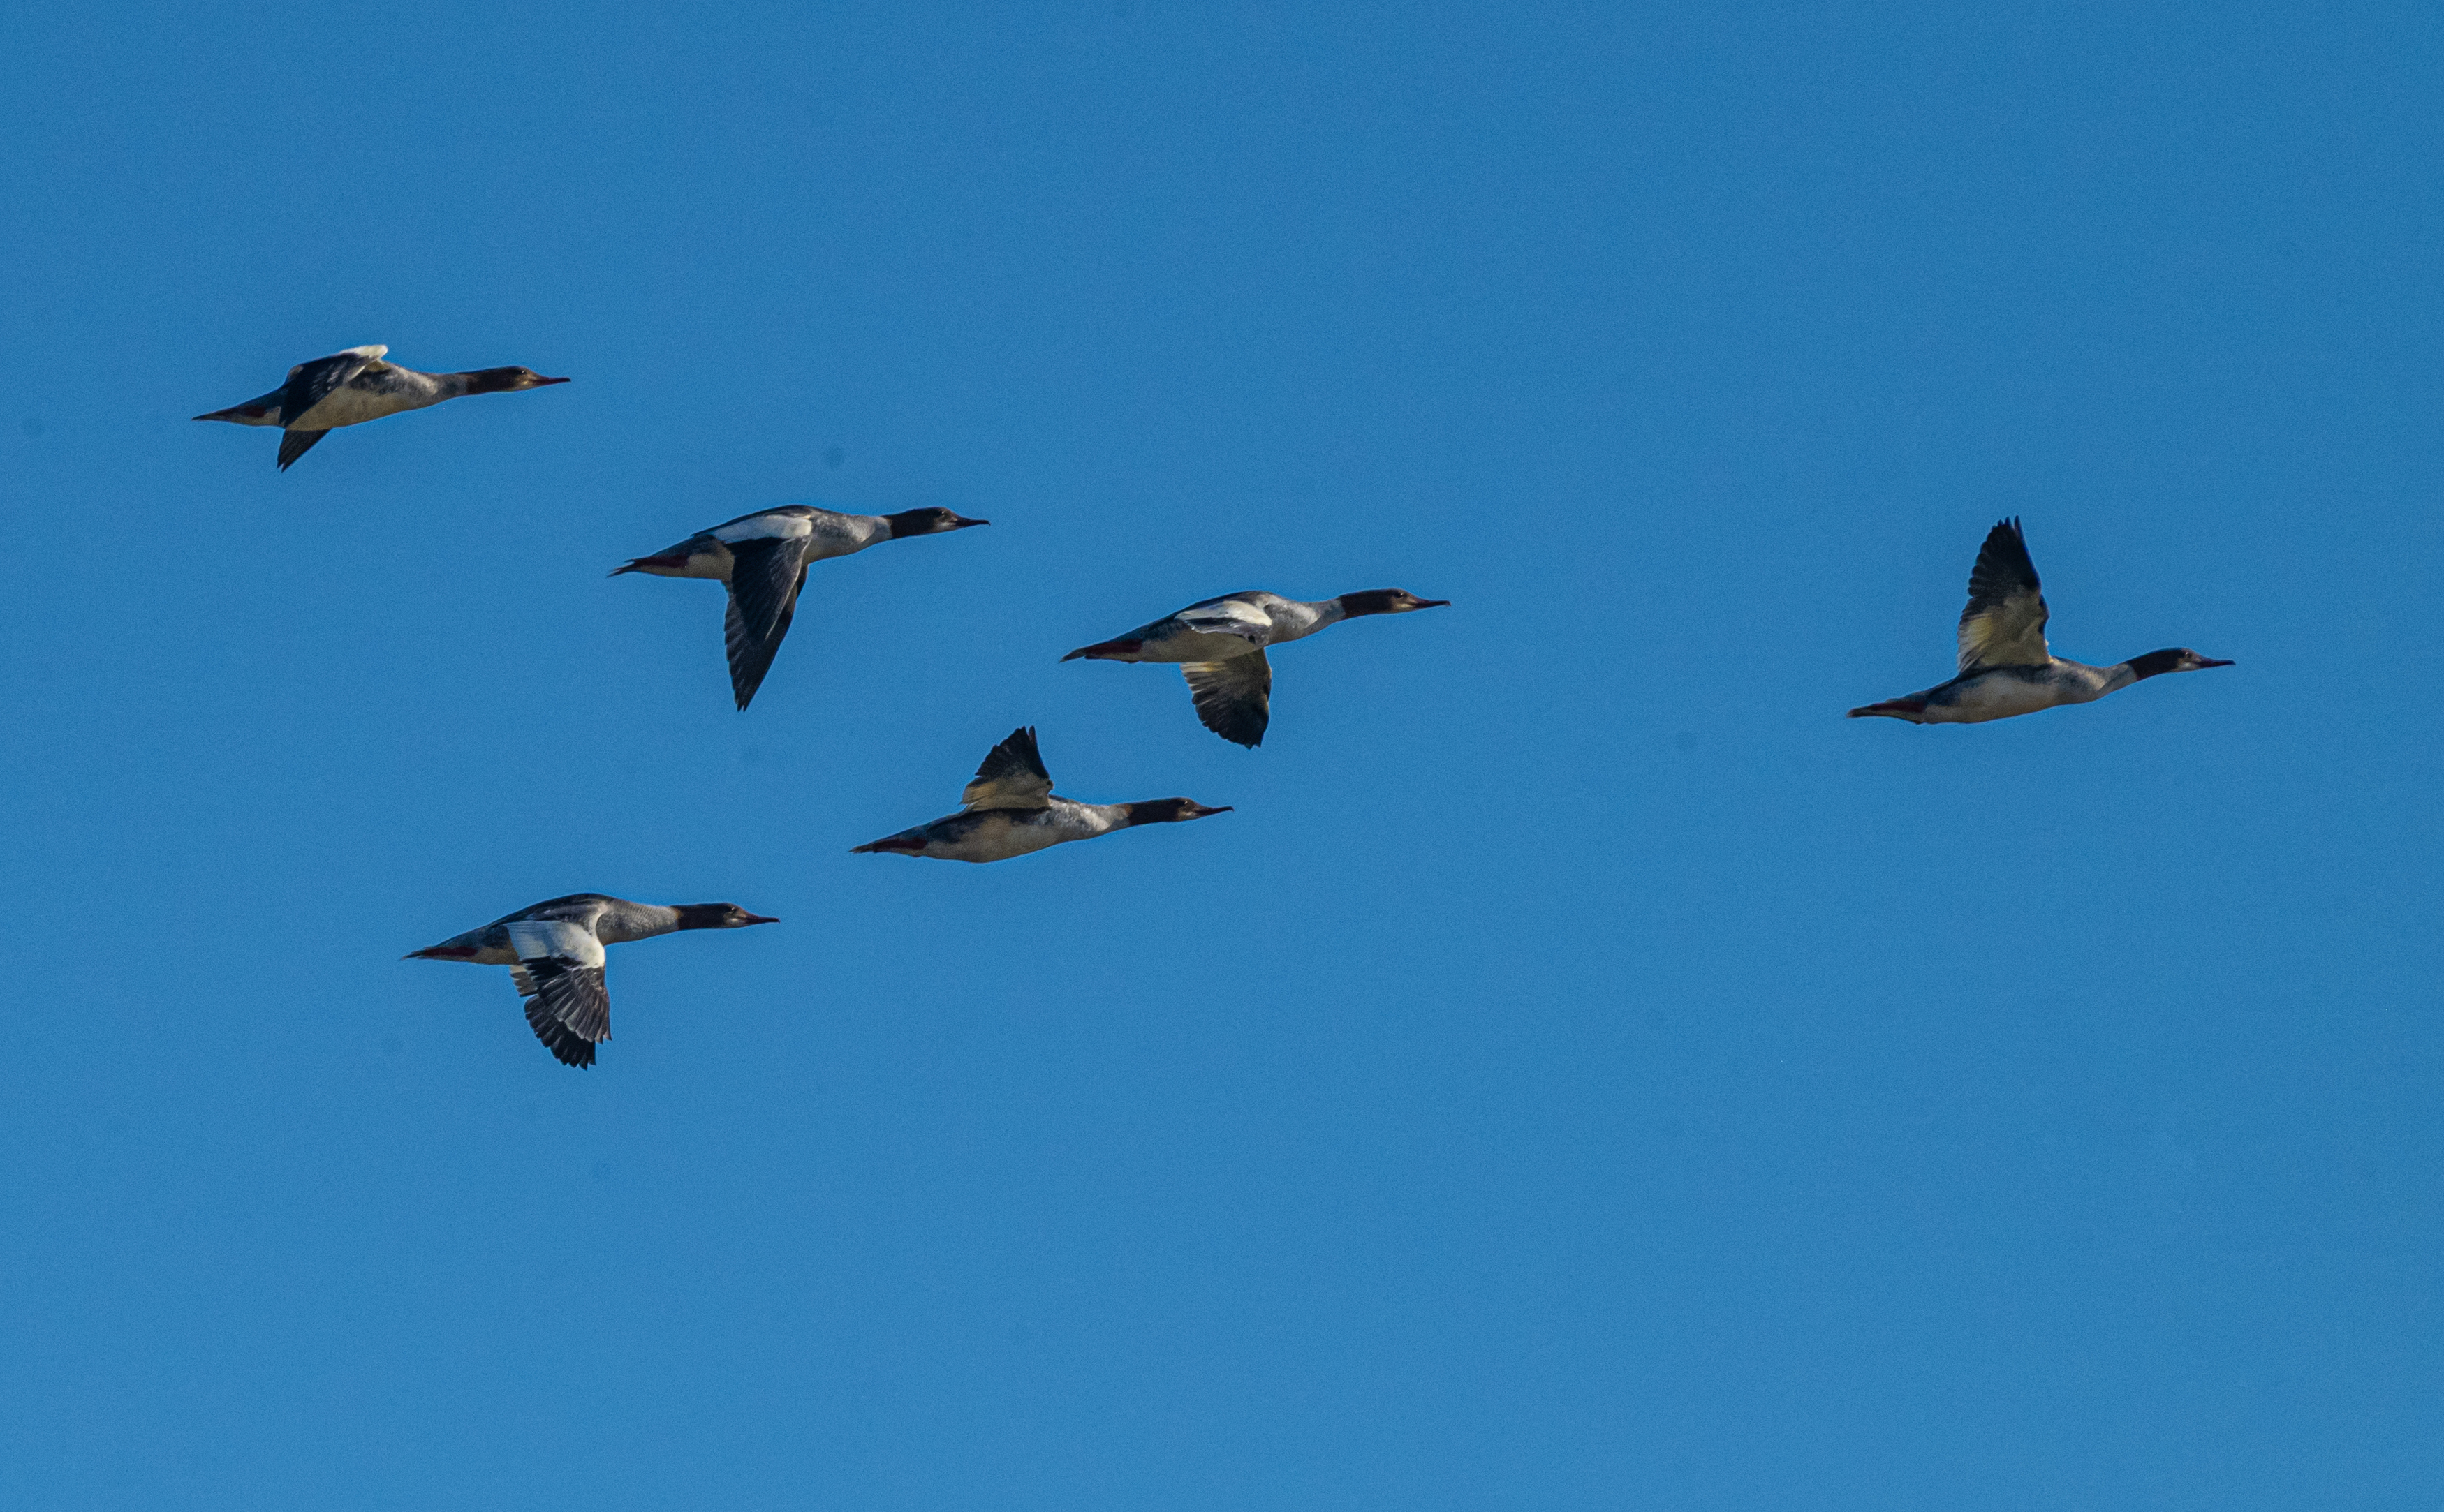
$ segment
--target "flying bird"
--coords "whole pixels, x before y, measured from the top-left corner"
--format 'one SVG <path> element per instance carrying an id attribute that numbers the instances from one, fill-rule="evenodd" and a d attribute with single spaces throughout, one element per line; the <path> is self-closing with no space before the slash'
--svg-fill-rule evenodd
<path id="1" fill-rule="evenodd" d="M 1957 626 L 1958 675 L 1924 691 L 1849 710 L 1849 717 L 1886 716 L 1916 723 L 1977 723 L 2024 714 L 2060 705 L 2090 702 L 2152 675 L 2233 665 L 2181 647 L 2152 652 L 2111 666 L 2092 666 L 2051 655 L 2045 635 L 2049 613 L 2017 518 L 1995 524 L 1985 540 L 1970 578 L 1969 600 Z"/>
<path id="2" fill-rule="evenodd" d="M 609 1040 L 607 990 L 604 978 L 605 946 L 687 930 L 728 929 L 778 922 L 727 903 L 652 905 L 594 894 L 580 894 L 545 901 L 403 957 L 509 966 L 533 1032 L 553 1056 L 566 1065 L 584 1068 L 595 1063 L 597 1044 Z"/>
<path id="3" fill-rule="evenodd" d="M 697 534 L 655 555 L 632 560 L 609 575 L 640 572 L 668 577 L 710 579 L 723 582 L 730 591 L 725 621 L 726 647 L 736 708 L 748 709 L 790 626 L 808 567 L 813 562 L 853 554 L 879 542 L 944 532 L 991 524 L 935 507 L 879 516 L 844 514 L 803 505 L 790 505 L 746 515 Z"/>
<path id="4" fill-rule="evenodd" d="M 963 811 L 853 849 L 853 853 L 892 853 L 981 863 L 1009 858 L 1065 842 L 1087 839 L 1135 825 L 1190 821 L 1231 810 L 1227 806 L 1210 807 L 1181 797 L 1114 804 L 1084 804 L 1051 795 L 1052 782 L 1041 759 L 1033 728 L 1020 728 L 990 752 L 962 794 Z"/>
<path id="5" fill-rule="evenodd" d="M 247 402 L 192 418 L 284 429 L 276 467 L 285 471 L 333 429 L 358 424 L 469 395 L 518 391 L 571 381 L 565 378 L 547 378 L 521 365 L 452 373 L 426 373 L 386 363 L 384 345 L 364 345 L 292 367 L 281 387 Z"/>
<path id="6" fill-rule="evenodd" d="M 1448 605 L 1449 601 L 1421 599 L 1401 588 L 1354 592 L 1322 601 L 1300 601 L 1264 591 L 1246 591 L 1202 601 L 1113 639 L 1082 648 L 1063 657 L 1181 664 L 1200 723 L 1225 739 L 1251 748 L 1260 745 L 1268 725 L 1271 673 L 1266 648 L 1307 636 L 1338 621 L 1367 615 L 1403 613 Z"/>

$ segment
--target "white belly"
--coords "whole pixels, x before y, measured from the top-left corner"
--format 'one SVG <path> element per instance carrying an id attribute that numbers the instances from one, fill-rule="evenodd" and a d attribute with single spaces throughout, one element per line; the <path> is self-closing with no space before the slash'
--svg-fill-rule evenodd
<path id="1" fill-rule="evenodd" d="M 1050 825 L 1018 823 L 996 813 L 954 839 L 931 841 L 924 854 L 931 857 L 974 862 L 990 862 L 1031 853 L 1071 838 L 1056 833 Z"/>
<path id="2" fill-rule="evenodd" d="M 2074 696 L 2065 696 L 2065 689 L 2057 682 L 2030 680 L 2009 675 L 1990 675 L 1972 679 L 1957 688 L 1943 703 L 1931 702 L 1923 720 L 1932 723 L 1977 723 L 2029 713 L 2068 702 L 2083 701 Z"/>
<path id="3" fill-rule="evenodd" d="M 435 398 L 399 391 L 374 393 L 344 387 L 327 395 L 306 413 L 298 429 L 334 429 L 376 419 L 435 402 Z"/>
<path id="4" fill-rule="evenodd" d="M 1146 640 L 1136 658 L 1140 661 L 1174 663 L 1198 663 L 1217 661 L 1250 654 L 1260 649 L 1244 637 L 1182 630 L 1159 640 Z"/>
<path id="5" fill-rule="evenodd" d="M 989 862 L 1029 854 L 1064 842 L 1089 838 L 1104 832 L 1105 827 L 1086 817 L 1056 810 L 991 811 L 955 837 L 931 840 L 923 854 L 929 857 L 974 862 Z"/>

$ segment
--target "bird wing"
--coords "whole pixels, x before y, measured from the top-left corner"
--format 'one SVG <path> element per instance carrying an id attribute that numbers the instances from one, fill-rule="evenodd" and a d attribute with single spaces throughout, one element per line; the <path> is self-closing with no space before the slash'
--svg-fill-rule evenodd
<path id="1" fill-rule="evenodd" d="M 1260 648 L 1268 643 L 1274 631 L 1273 620 L 1259 607 L 1239 597 L 1231 596 L 1205 601 L 1178 612 L 1173 618 L 1193 631 L 1202 634 L 1238 636 Z"/>
<path id="2" fill-rule="evenodd" d="M 746 628 L 758 638 L 768 638 L 791 606 L 801 586 L 811 537 L 802 533 L 791 536 L 757 537 L 729 543 L 732 560 L 730 590 Z"/>
<path id="3" fill-rule="evenodd" d="M 509 921 L 505 927 L 521 964 L 512 968 L 513 981 L 524 999 L 528 1022 L 539 1040 L 565 1064 L 588 1067 L 595 1060 L 594 1045 L 610 1039 L 603 946 L 589 928 L 563 919 L 528 919 Z"/>
<path id="4" fill-rule="evenodd" d="M 1995 524 L 1983 544 L 1969 582 L 1969 599 L 1957 626 L 1958 668 L 1963 673 L 1981 667 L 2048 664 L 2051 655 L 2044 634 L 2049 613 L 2017 518 Z"/>
<path id="5" fill-rule="evenodd" d="M 351 349 L 298 365 L 291 370 L 282 392 L 281 410 L 286 426 L 308 417 L 311 409 L 333 392 L 379 362 L 388 348 L 380 346 L 364 346 Z"/>
<path id="6" fill-rule="evenodd" d="M 725 613 L 725 642 L 736 707 L 742 710 L 748 708 L 766 676 L 794 619 L 795 604 L 805 581 L 805 567 L 800 565 L 768 631 L 759 634 L 750 623 L 750 611 L 735 585 L 741 579 L 734 547 L 733 586 Z M 758 592 L 769 592 L 768 584 Z"/>
<path id="7" fill-rule="evenodd" d="M 284 471 L 329 433 L 327 430 L 284 430 L 277 456 L 277 469 Z"/>
<path id="8" fill-rule="evenodd" d="M 1252 654 L 1229 657 L 1220 661 L 1184 664 L 1182 669 L 1199 718 L 1206 728 L 1224 738 L 1250 748 L 1259 746 L 1268 724 L 1271 668 L 1262 649 Z"/>
<path id="9" fill-rule="evenodd" d="M 1053 784 L 1041 759 L 1033 728 L 1021 728 L 991 750 L 961 795 L 964 807 L 969 810 L 1047 808 Z"/>

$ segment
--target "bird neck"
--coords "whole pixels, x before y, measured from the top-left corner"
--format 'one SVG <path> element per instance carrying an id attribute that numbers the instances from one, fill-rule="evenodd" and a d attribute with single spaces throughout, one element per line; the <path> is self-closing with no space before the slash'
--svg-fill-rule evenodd
<path id="1" fill-rule="evenodd" d="M 2179 670 L 2180 652 L 2169 649 L 2145 654 L 2121 664 L 2121 668 L 2127 670 L 2131 682 L 2156 675 Z"/>
<path id="2" fill-rule="evenodd" d="M 469 395 L 511 391 L 516 385 L 517 370 L 512 367 L 431 375 L 431 379 L 440 390 L 444 398 Z"/>

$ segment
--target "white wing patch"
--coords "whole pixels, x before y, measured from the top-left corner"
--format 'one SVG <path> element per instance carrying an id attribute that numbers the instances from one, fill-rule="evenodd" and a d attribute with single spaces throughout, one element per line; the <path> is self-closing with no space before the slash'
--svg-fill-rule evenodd
<path id="1" fill-rule="evenodd" d="M 590 930 L 565 920 L 518 920 L 506 925 L 512 948 L 523 961 L 557 959 L 572 962 L 582 967 L 599 968 L 604 965 L 605 955 L 602 943 Z"/>
<path id="2" fill-rule="evenodd" d="M 757 516 L 716 528 L 707 533 L 727 544 L 764 539 L 791 539 L 806 537 L 812 533 L 812 523 L 807 517 L 792 514 L 771 514 Z"/>
<path id="3" fill-rule="evenodd" d="M 1237 636 L 1259 648 L 1268 644 L 1275 629 L 1270 618 L 1255 606 L 1239 599 L 1225 599 L 1181 610 L 1174 618 L 1182 625 L 1199 634 Z"/>
<path id="4" fill-rule="evenodd" d="M 388 350 L 387 345 L 376 344 L 368 344 L 346 349 L 336 355 L 363 357 L 368 360 L 378 360 L 385 357 Z"/>

